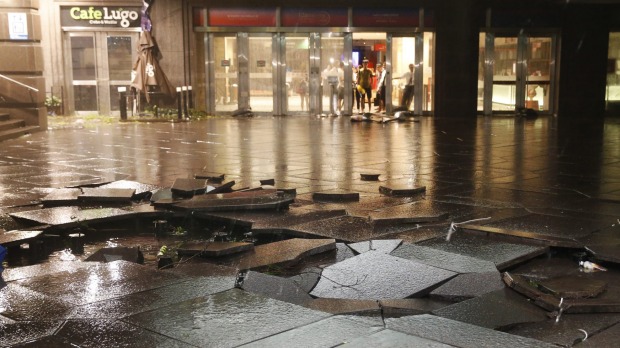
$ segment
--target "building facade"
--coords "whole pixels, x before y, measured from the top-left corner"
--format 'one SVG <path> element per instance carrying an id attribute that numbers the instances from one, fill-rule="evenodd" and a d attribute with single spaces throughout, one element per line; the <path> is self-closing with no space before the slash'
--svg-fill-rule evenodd
<path id="1" fill-rule="evenodd" d="M 401 2 L 337 1 L 290 2 L 266 0 L 258 4 L 245 1 L 155 0 L 150 8 L 153 35 L 158 42 L 160 66 L 174 86 L 191 86 L 195 108 L 217 115 L 250 108 L 255 113 L 278 115 L 352 114 L 357 112 L 355 69 L 366 58 L 370 69 L 381 63 L 386 67 L 385 104 L 388 113 L 407 106 L 414 114 L 441 117 L 474 118 L 478 115 L 514 114 L 515 109 L 523 107 L 561 118 L 598 118 L 619 114 L 620 38 L 620 1 L 604 0 L 540 1 L 446 0 Z M 143 1 L 77 1 L 33 0 L 29 9 L 5 5 L 5 12 L 27 12 L 32 26 L 33 42 L 43 61 L 31 65 L 45 94 L 33 103 L 40 106 L 46 94 L 62 97 L 64 114 L 87 113 L 112 114 L 119 112 L 119 89 L 131 85 L 133 63 L 137 57 Z M 411 104 L 403 100 L 407 84 L 414 84 Z M 149 105 L 171 103 L 154 95 Z M 137 107 L 144 108 L 149 106 L 142 100 Z M 373 97 L 379 78 L 374 78 Z M 413 73 L 408 76 L 409 64 L 414 66 Z M 36 28 L 47 28 L 39 33 Z"/>

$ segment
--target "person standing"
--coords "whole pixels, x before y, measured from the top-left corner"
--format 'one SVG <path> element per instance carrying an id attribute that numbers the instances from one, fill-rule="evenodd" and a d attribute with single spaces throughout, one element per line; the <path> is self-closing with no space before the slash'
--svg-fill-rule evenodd
<path id="1" fill-rule="evenodd" d="M 378 79 L 376 97 L 379 101 L 378 107 L 376 112 L 379 113 L 385 110 L 385 99 L 386 89 L 385 82 L 386 72 L 385 67 L 381 64 L 377 64 L 377 69 Z"/>
<path id="2" fill-rule="evenodd" d="M 373 71 L 368 68 L 368 59 L 364 58 L 362 66 L 358 73 L 358 80 L 357 82 L 360 88 L 362 111 L 364 114 L 366 101 L 368 102 L 369 113 L 372 109 L 372 103 L 371 105 L 372 97 L 372 80 L 375 75 Z"/>
<path id="3" fill-rule="evenodd" d="M 356 102 L 357 112 L 360 113 L 360 100 L 361 96 L 360 93 L 357 88 L 358 74 L 360 68 L 361 70 L 362 66 L 361 65 L 357 66 L 357 68 L 354 64 L 352 68 L 353 69 L 352 74 L 352 85 L 353 83 L 352 89 L 353 93 L 353 97 Z"/>
<path id="4" fill-rule="evenodd" d="M 406 108 L 408 111 L 414 95 L 414 64 L 409 64 L 409 71 L 405 72 L 402 76 L 394 78 L 395 79 L 405 79 L 405 88 L 401 100 L 401 106 Z"/>
<path id="5" fill-rule="evenodd" d="M 305 112 L 305 108 L 309 107 L 308 102 L 308 76 L 306 75 L 299 83 L 299 84 L 297 88 L 297 92 L 300 96 L 301 102 L 301 110 Z"/>

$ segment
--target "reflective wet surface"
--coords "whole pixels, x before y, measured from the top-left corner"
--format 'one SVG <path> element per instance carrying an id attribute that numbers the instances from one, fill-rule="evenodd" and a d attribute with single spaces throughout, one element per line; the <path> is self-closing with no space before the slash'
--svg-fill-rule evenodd
<path id="1" fill-rule="evenodd" d="M 620 206 L 620 122 L 569 122 L 546 117 L 531 121 L 509 118 L 480 118 L 475 120 L 422 118 L 420 122 L 354 123 L 346 118 L 267 117 L 221 118 L 179 123 L 107 123 L 52 130 L 0 143 L 0 241 L 12 243 L 0 288 L 0 346 L 201 346 L 289 346 L 292 340 L 303 346 L 393 346 L 401 343 L 434 346 L 603 346 L 614 345 L 620 323 L 619 302 Z M 282 210 L 255 211 L 253 202 L 221 211 L 206 211 L 206 204 L 181 204 L 183 211 L 151 206 L 147 198 L 162 187 L 166 201 L 172 199 L 171 186 L 191 182 L 205 173 L 219 173 L 236 188 L 295 189 L 297 196 Z M 530 302 L 500 281 L 499 274 L 506 270 L 552 289 L 552 294 L 596 294 L 594 300 L 606 302 L 593 313 L 555 313 Z M 255 240 L 256 247 L 219 258 L 184 257 L 172 269 L 158 270 L 156 256 L 162 245 L 175 247 L 207 245 L 214 238 Z M 122 261 L 102 263 L 82 261 L 100 248 L 117 246 L 141 248 L 145 265 Z M 76 229 L 89 235 L 82 255 L 66 258 L 64 236 Z M 167 237 L 156 236 L 151 219 L 177 220 Z M 607 272 L 587 272 L 579 268 L 577 255 L 606 266 Z M 358 200 L 316 200 L 315 192 L 331 198 L 345 193 L 359 195 Z M 252 269 L 245 285 L 239 284 L 239 270 Z M 363 173 L 379 173 L 378 181 L 362 181 Z M 591 281 L 597 291 L 574 283 Z M 381 187 L 404 191 L 387 195 Z M 87 203 L 77 198 L 86 191 Z M 200 192 L 190 185 L 192 195 Z"/>

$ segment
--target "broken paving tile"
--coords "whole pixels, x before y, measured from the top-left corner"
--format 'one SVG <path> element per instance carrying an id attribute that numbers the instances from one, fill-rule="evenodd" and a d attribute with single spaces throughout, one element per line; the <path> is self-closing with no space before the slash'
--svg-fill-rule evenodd
<path id="1" fill-rule="evenodd" d="M 216 211 L 234 211 L 257 210 L 280 210 L 287 209 L 290 204 L 294 202 L 294 197 L 283 194 L 274 190 L 259 190 L 261 191 L 239 192 L 225 193 L 214 195 L 210 194 L 206 195 L 194 196 L 193 198 L 173 204 L 173 207 L 185 210 Z"/>
<path id="2" fill-rule="evenodd" d="M 7 347 L 34 340 L 47 336 L 52 335 L 65 323 L 62 319 L 57 321 L 33 321 L 9 323 L 8 324 L 0 323 L 0 331 L 2 334 L 0 337 L 0 344 Z"/>
<path id="3" fill-rule="evenodd" d="M 538 284 L 539 288 L 543 291 L 552 294 L 558 298 L 591 298 L 596 297 L 606 290 L 607 286 L 607 282 L 577 275 L 575 276 L 570 276 L 558 277 L 539 281 Z"/>
<path id="4" fill-rule="evenodd" d="M 82 193 L 78 196 L 78 200 L 89 202 L 130 202 L 134 194 L 136 189 L 128 188 L 82 188 Z"/>
<path id="5" fill-rule="evenodd" d="M 403 244 L 390 254 L 394 256 L 424 263 L 436 267 L 459 273 L 481 273 L 498 271 L 493 262 L 459 254 L 423 246 L 408 244 Z"/>
<path id="6" fill-rule="evenodd" d="M 358 337 L 338 347 L 377 348 L 408 347 L 442 348 L 449 348 L 454 346 L 416 336 L 388 329 L 385 329 L 378 332 L 373 333 L 367 336 Z"/>
<path id="7" fill-rule="evenodd" d="M 325 268 L 317 285 L 310 294 L 316 297 L 355 299 L 396 299 L 425 294 L 431 288 L 457 274 L 421 263 L 377 252 L 370 251 Z"/>
<path id="8" fill-rule="evenodd" d="M 329 298 L 317 298 L 308 303 L 306 307 L 316 310 L 334 314 L 357 314 L 355 315 L 374 313 L 380 313 L 381 308 L 376 300 L 341 299 Z"/>
<path id="9" fill-rule="evenodd" d="M 115 261 L 122 260 L 140 264 L 144 263 L 144 258 L 142 253 L 139 248 L 129 247 L 110 247 L 104 248 L 98 250 L 94 253 L 87 257 L 84 261 L 102 262 L 106 263 Z"/>
<path id="10" fill-rule="evenodd" d="M 0 244 L 6 247 L 26 243 L 40 236 L 44 231 L 31 231 L 21 230 L 19 231 L 10 231 L 2 233 L 0 231 Z"/>
<path id="11" fill-rule="evenodd" d="M 69 318 L 73 305 L 50 296 L 44 295 L 39 292 L 25 288 L 13 283 L 9 283 L 8 285 L 0 289 L 0 314 L 4 317 L 16 321 L 42 321 L 63 320 Z M 0 345 L 2 345 L 2 335 L 0 335 Z"/>
<path id="12" fill-rule="evenodd" d="M 197 195 L 204 194 L 207 190 L 207 180 L 204 179 L 178 178 L 176 178 L 170 190 L 175 194 L 185 197 L 191 197 Z"/>
<path id="13" fill-rule="evenodd" d="M 402 243 L 402 239 L 392 239 L 390 240 L 373 240 L 367 241 L 348 244 L 349 247 L 359 254 L 369 251 L 376 251 L 384 253 L 389 254 L 395 249 Z"/>
<path id="14" fill-rule="evenodd" d="M 308 293 L 314 288 L 320 278 L 321 272 L 322 274 L 322 269 L 317 267 L 309 267 L 304 269 L 301 273 L 295 276 L 290 277 L 289 279 L 302 289 Z"/>
<path id="15" fill-rule="evenodd" d="M 442 285 L 430 293 L 430 297 L 454 302 L 458 302 L 483 295 L 487 293 L 505 288 L 505 285 L 502 280 L 499 272 L 495 271 L 496 272 L 471 273 L 461 274 Z"/>
<path id="16" fill-rule="evenodd" d="M 267 185 L 274 186 L 275 184 L 275 180 L 273 179 L 266 179 L 262 180 L 259 180 L 261 186 Z"/>
<path id="17" fill-rule="evenodd" d="M 202 172 L 194 175 L 195 180 L 196 179 L 205 179 L 208 181 L 206 182 L 215 183 L 221 183 L 224 179 L 225 175 L 220 173 Z"/>
<path id="18" fill-rule="evenodd" d="M 373 224 L 365 218 L 353 216 L 339 216 L 331 218 L 325 219 L 290 226 L 288 229 L 295 233 L 334 238 L 347 242 L 355 242 L 368 240 L 372 238 L 376 235 Z"/>
<path id="19" fill-rule="evenodd" d="M 219 262 L 238 268 L 239 270 L 252 269 L 267 266 L 288 266 L 297 263 L 303 258 L 336 249 L 336 244 L 334 239 L 303 239 L 296 238 L 287 240 L 256 246 L 254 250 L 235 257 L 230 260 L 223 260 Z M 218 260 L 211 260 L 217 262 Z"/>
<path id="20" fill-rule="evenodd" d="M 356 192 L 339 192 L 336 191 L 332 192 L 317 192 L 312 194 L 313 201 L 318 202 L 352 202 L 359 201 L 360 195 Z"/>
<path id="21" fill-rule="evenodd" d="M 544 254 L 548 251 L 548 247 L 501 241 L 490 237 L 468 235 L 456 232 L 452 237 L 450 241 L 446 241 L 445 237 L 441 237 L 427 240 L 416 244 L 433 248 L 490 261 L 493 262 L 500 271 L 540 255 Z"/>
<path id="22" fill-rule="evenodd" d="M 139 182 L 127 180 L 118 180 L 98 187 L 103 188 L 128 189 L 135 189 L 134 198 L 141 199 L 154 192 L 162 188 L 159 186 L 141 183 Z"/>
<path id="23" fill-rule="evenodd" d="M 541 234 L 518 230 L 513 230 L 490 226 L 470 224 L 462 224 L 457 227 L 464 232 L 469 234 L 480 235 L 485 235 L 492 234 L 497 238 L 505 238 L 506 240 L 513 241 L 537 244 L 547 246 L 551 246 L 569 248 L 580 248 L 584 246 L 581 243 L 574 239 L 566 237 Z"/>
<path id="24" fill-rule="evenodd" d="M 294 346 L 299 347 L 303 346 L 308 347 L 332 347 L 339 346 L 343 343 L 355 338 L 375 332 L 383 330 L 381 321 L 377 318 L 364 317 L 344 315 L 330 317 L 307 325 L 302 326 L 255 341 L 243 347 L 289 347 Z"/>
<path id="25" fill-rule="evenodd" d="M 379 186 L 379 193 L 389 196 L 412 196 L 421 193 L 426 192 L 426 186 L 414 187 L 416 188 L 408 187 L 393 187 Z"/>
<path id="26" fill-rule="evenodd" d="M 41 200 L 44 206 L 66 205 L 73 204 L 77 203 L 78 197 L 82 192 L 82 190 L 78 188 L 62 188 L 58 189 L 55 189 L 46 196 Z"/>
<path id="27" fill-rule="evenodd" d="M 580 348 L 592 348 L 609 347 L 613 347 L 618 345 L 618 337 L 620 337 L 620 324 L 616 324 L 611 327 L 595 333 L 593 334 L 589 334 L 588 338 L 574 345 L 573 347 Z"/>
<path id="28" fill-rule="evenodd" d="M 213 189 L 208 192 L 210 194 L 228 193 L 232 192 L 232 188 L 235 184 L 235 181 L 230 181 L 228 182 L 217 186 Z"/>
<path id="29" fill-rule="evenodd" d="M 433 314 L 446 318 L 492 329 L 498 329 L 511 326 L 518 323 L 533 322 L 539 322 L 548 319 L 546 312 L 533 304 L 526 299 L 510 289 L 501 289 L 467 300 L 433 311 Z"/>
<path id="30" fill-rule="evenodd" d="M 360 175 L 362 181 L 378 181 L 379 179 L 380 174 L 361 173 Z"/>
<path id="31" fill-rule="evenodd" d="M 596 260 L 604 261 L 616 263 L 620 263 L 620 244 L 609 244 L 607 245 L 586 245 L 586 250 L 592 254 Z"/>
<path id="32" fill-rule="evenodd" d="M 424 314 L 429 314 L 433 311 L 447 306 L 452 304 L 452 303 L 426 298 L 410 298 L 405 299 L 398 299 L 380 300 L 379 303 L 384 317 L 396 318 L 404 316 Z"/>
<path id="33" fill-rule="evenodd" d="M 129 211 L 116 208 L 82 209 L 78 207 L 55 207 L 53 208 L 47 208 L 39 210 L 28 211 L 12 213 L 9 215 L 15 218 L 36 222 L 36 223 L 66 227 L 77 226 L 84 223 L 89 224 L 107 221 L 112 221 L 126 218 L 133 213 Z"/>
<path id="34" fill-rule="evenodd" d="M 370 212 L 369 216 L 377 226 L 387 226 L 397 224 L 409 224 L 433 222 L 446 220 L 449 216 L 451 207 L 445 207 L 440 203 L 424 200 L 380 209 Z"/>
<path id="35" fill-rule="evenodd" d="M 206 277 L 231 276 L 236 277 L 238 270 L 235 268 L 203 262 L 183 262 L 178 264 L 173 268 L 166 269 L 162 271 L 179 275 L 186 277 Z M 234 278 L 233 283 L 234 285 Z"/>
<path id="36" fill-rule="evenodd" d="M 146 329 L 198 346 L 204 346 L 206 342 L 215 347 L 228 347 L 237 346 L 274 335 L 294 328 L 302 327 L 332 315 L 250 293 L 237 289 L 233 289 L 212 295 L 196 298 L 125 318 L 125 321 Z M 259 325 L 259 323 L 268 323 L 268 325 Z"/>
<path id="37" fill-rule="evenodd" d="M 268 297 L 278 300 L 299 305 L 304 305 L 312 300 L 312 297 L 298 286 L 290 279 L 284 278 L 252 271 L 248 271 L 244 276 L 243 281 L 240 288 L 246 291 Z"/>
<path id="38" fill-rule="evenodd" d="M 177 249 L 177 253 L 180 255 L 185 255 L 192 256 L 198 254 L 205 257 L 219 257 L 238 253 L 251 250 L 255 247 L 253 243 L 239 242 L 198 242 L 188 243 L 184 243 L 184 244 Z"/>
<path id="39" fill-rule="evenodd" d="M 342 243 L 337 243 L 336 245 L 337 249 L 337 253 L 335 262 L 340 262 L 353 257 L 356 255 L 354 253 L 346 244 Z"/>
<path id="40" fill-rule="evenodd" d="M 536 348 L 557 348 L 557 346 L 541 341 L 530 338 L 518 336 L 470 324 L 432 315 L 425 314 L 420 315 L 386 319 L 386 328 L 397 331 L 443 343 L 453 346 L 477 348 L 478 347 L 505 347 Z"/>

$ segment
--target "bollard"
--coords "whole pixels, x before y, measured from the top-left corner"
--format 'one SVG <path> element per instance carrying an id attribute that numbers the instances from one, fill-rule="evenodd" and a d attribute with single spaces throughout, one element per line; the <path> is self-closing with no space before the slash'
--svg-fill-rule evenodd
<path id="1" fill-rule="evenodd" d="M 182 89 L 182 93 L 184 97 L 183 104 L 183 113 L 185 118 L 189 118 L 188 107 L 188 96 L 187 98 L 188 92 L 188 88 L 187 86 L 183 86 Z"/>
<path id="2" fill-rule="evenodd" d="M 178 120 L 182 120 L 183 116 L 182 115 L 182 100 L 181 87 L 176 87 L 177 96 L 176 94 L 177 102 L 177 112 Z"/>
<path id="3" fill-rule="evenodd" d="M 194 108 L 193 97 L 192 86 L 188 86 L 188 92 L 189 104 L 189 108 L 192 109 Z"/>
<path id="4" fill-rule="evenodd" d="M 126 91 L 126 87 L 118 87 L 118 91 L 120 96 L 119 99 L 120 117 L 123 121 L 127 120 L 127 108 Z"/>

